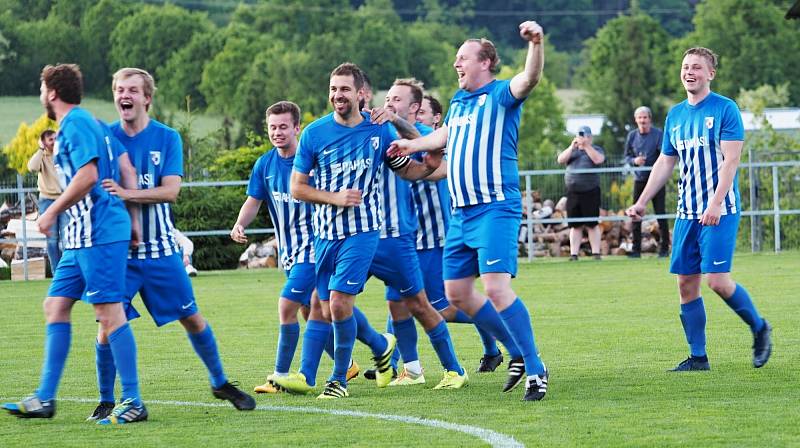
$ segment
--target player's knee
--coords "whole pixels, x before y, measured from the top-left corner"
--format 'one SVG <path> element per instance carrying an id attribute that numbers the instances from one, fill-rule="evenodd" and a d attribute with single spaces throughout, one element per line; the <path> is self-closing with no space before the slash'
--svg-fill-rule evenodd
<path id="1" fill-rule="evenodd" d="M 448 306 L 448 307 L 440 311 L 439 310 L 439 314 L 447 321 L 450 322 L 454 320 L 456 315 L 457 309 L 453 306 Z"/>
<path id="2" fill-rule="evenodd" d="M 43 301 L 43 310 L 47 323 L 69 321 L 70 316 L 69 312 L 71 307 L 66 306 L 67 300 L 48 297 Z"/>
<path id="3" fill-rule="evenodd" d="M 198 312 L 190 316 L 180 319 L 180 322 L 187 332 L 195 334 L 200 332 L 204 330 L 207 324 L 204 318 Z"/>
<path id="4" fill-rule="evenodd" d="M 735 284 L 728 278 L 723 277 L 719 276 L 709 275 L 707 281 L 708 285 L 715 293 L 721 297 L 726 298 L 733 294 L 733 292 L 735 289 Z"/>

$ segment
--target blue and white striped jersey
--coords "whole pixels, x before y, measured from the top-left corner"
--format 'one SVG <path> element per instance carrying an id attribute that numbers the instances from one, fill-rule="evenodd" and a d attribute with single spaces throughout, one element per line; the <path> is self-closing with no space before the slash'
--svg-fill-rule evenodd
<path id="1" fill-rule="evenodd" d="M 130 219 L 123 201 L 105 191 L 102 186 L 102 180 L 110 178 L 119 181 L 118 155 L 125 152 L 105 126 L 80 107 L 74 107 L 63 119 L 56 137 L 54 148 L 54 162 L 61 188 L 65 190 L 79 170 L 86 165 L 94 161 L 97 167 L 98 179 L 88 194 L 65 211 L 70 220 L 65 230 L 64 249 L 76 249 L 129 240 L 131 231 Z"/>
<path id="2" fill-rule="evenodd" d="M 418 211 L 412 193 L 415 182 L 408 181 L 395 174 L 389 164 L 385 164 L 384 173 L 382 204 L 384 212 L 384 221 L 381 230 L 380 238 L 397 237 L 417 231 L 418 227 Z M 413 125 L 423 136 L 432 132 L 432 128 L 418 122 Z M 393 125 L 391 128 L 392 140 L 399 139 L 400 137 Z M 414 157 L 419 161 L 422 157 Z"/>
<path id="3" fill-rule="evenodd" d="M 377 125 L 370 122 L 368 115 L 362 113 L 364 121 L 352 128 L 338 124 L 331 113 L 309 124 L 302 133 L 294 163 L 294 170 L 308 175 L 313 169 L 317 188 L 325 191 L 336 192 L 346 189 L 358 189 L 362 191 L 362 203 L 356 207 L 343 207 L 327 204 L 315 204 L 314 230 L 317 237 L 328 240 L 342 239 L 348 236 L 381 229 L 383 214 L 381 200 L 385 152 L 392 140 L 389 124 Z"/>
<path id="4" fill-rule="evenodd" d="M 119 122 L 113 123 L 111 127 L 114 134 L 127 149 L 131 162 L 136 169 L 139 189 L 151 189 L 161 185 L 161 178 L 171 175 L 183 176 L 182 166 L 183 160 L 181 136 L 177 131 L 151 118 L 148 125 L 144 130 L 131 137 L 127 136 Z M 170 204 L 165 202 L 153 204 L 140 204 L 140 221 L 142 228 L 142 242 L 137 249 L 132 249 L 128 258 L 145 259 L 171 255 L 180 252 L 180 248 L 174 236 L 174 226 Z"/>
<path id="5" fill-rule="evenodd" d="M 447 152 L 448 168 L 448 185 L 454 206 L 459 207 L 514 199 L 521 200 L 519 188 L 517 140 L 523 99 L 516 99 L 511 93 L 509 80 L 495 80 L 473 92 L 458 90 L 451 101 L 445 120 L 448 130 Z"/>
<path id="6" fill-rule="evenodd" d="M 735 102 L 728 98 L 712 92 L 697 105 L 692 106 L 686 100 L 674 106 L 668 113 L 664 127 L 665 137 L 662 143 L 662 154 L 679 157 L 679 173 L 677 218 L 699 219 L 705 210 L 718 185 L 718 176 L 724 158 L 720 145 L 720 141 L 744 141 L 744 131 L 741 114 Z M 740 199 L 737 174 L 730 189 L 725 197 L 722 215 L 740 213 Z"/>
<path id="7" fill-rule="evenodd" d="M 282 157 L 277 149 L 273 149 L 262 155 L 256 162 L 251 173 L 247 190 L 247 195 L 259 200 L 266 202 L 271 221 L 276 230 L 281 263 L 285 270 L 290 270 L 295 263 L 314 263 L 313 236 L 313 208 L 312 204 L 300 201 L 292 197 L 290 193 L 290 180 L 295 156 Z"/>
<path id="8" fill-rule="evenodd" d="M 419 226 L 417 232 L 417 250 L 423 250 L 444 247 L 445 238 L 449 224 L 451 212 L 450 194 L 448 190 L 447 179 L 442 179 L 438 181 L 430 181 L 422 180 L 413 182 L 412 187 L 413 200 L 416 206 Z"/>

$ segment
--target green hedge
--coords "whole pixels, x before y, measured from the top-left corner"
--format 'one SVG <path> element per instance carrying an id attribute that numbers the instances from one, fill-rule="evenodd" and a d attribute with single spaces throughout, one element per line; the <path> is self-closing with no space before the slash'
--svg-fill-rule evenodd
<path id="1" fill-rule="evenodd" d="M 176 226 L 182 231 L 221 230 L 229 230 L 235 222 L 240 208 L 246 198 L 245 187 L 183 187 L 178 200 L 173 207 Z M 191 237 L 195 247 L 193 258 L 193 263 L 198 269 L 205 270 L 228 269 L 236 268 L 239 257 L 246 247 L 231 240 L 228 235 L 205 237 Z M 271 226 L 265 218 L 266 210 L 264 206 L 259 216 L 249 227 L 254 228 Z"/>

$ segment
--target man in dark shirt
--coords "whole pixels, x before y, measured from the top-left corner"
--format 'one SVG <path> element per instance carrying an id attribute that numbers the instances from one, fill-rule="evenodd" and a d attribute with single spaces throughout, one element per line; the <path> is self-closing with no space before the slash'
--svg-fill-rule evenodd
<path id="1" fill-rule="evenodd" d="M 582 126 L 570 145 L 557 156 L 558 163 L 567 165 L 567 172 L 565 178 L 567 193 L 567 214 L 569 218 L 595 218 L 599 216 L 600 200 L 601 195 L 600 186 L 600 177 L 598 173 L 576 173 L 571 171 L 598 167 L 604 162 L 605 156 L 603 148 L 592 144 L 592 136 L 591 129 L 587 126 Z M 600 250 L 601 230 L 596 220 L 587 222 L 570 222 L 570 261 L 577 260 L 583 233 L 583 227 L 586 226 L 593 257 L 600 260 Z"/>
<path id="2" fill-rule="evenodd" d="M 652 167 L 660 154 L 663 134 L 662 130 L 652 126 L 652 112 L 647 106 L 641 106 L 635 110 L 634 117 L 637 125 L 637 129 L 630 131 L 626 139 L 625 148 L 625 159 L 627 164 L 637 167 Z M 669 230 L 667 220 L 663 218 L 658 220 L 660 239 L 659 257 L 666 257 L 669 253 Z M 641 221 L 634 221 L 633 226 L 633 250 L 627 255 L 631 258 L 641 258 Z M 638 200 L 649 178 L 650 171 L 635 171 L 634 202 Z M 655 194 L 652 200 L 655 214 L 665 214 L 665 186 Z"/>

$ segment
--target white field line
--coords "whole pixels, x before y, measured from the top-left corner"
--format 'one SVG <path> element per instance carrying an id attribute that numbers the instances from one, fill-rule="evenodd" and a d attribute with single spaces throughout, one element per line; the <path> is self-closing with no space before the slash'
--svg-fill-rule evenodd
<path id="1" fill-rule="evenodd" d="M 409 416 L 345 410 L 326 409 L 310 407 L 260 405 L 255 408 L 261 411 L 284 412 L 312 413 L 361 418 L 370 418 L 416 425 L 426 426 L 437 429 L 441 429 L 459 432 L 479 438 L 493 447 L 502 448 L 523 448 L 523 444 L 512 437 L 491 430 L 473 426 L 452 423 L 436 420 Z M 146 400 L 146 404 L 174 406 L 186 406 L 211 408 L 222 407 L 229 407 L 230 404 L 199 402 L 160 400 Z M 85 403 L 96 403 L 97 399 L 75 398 L 60 398 L 58 400 Z"/>

